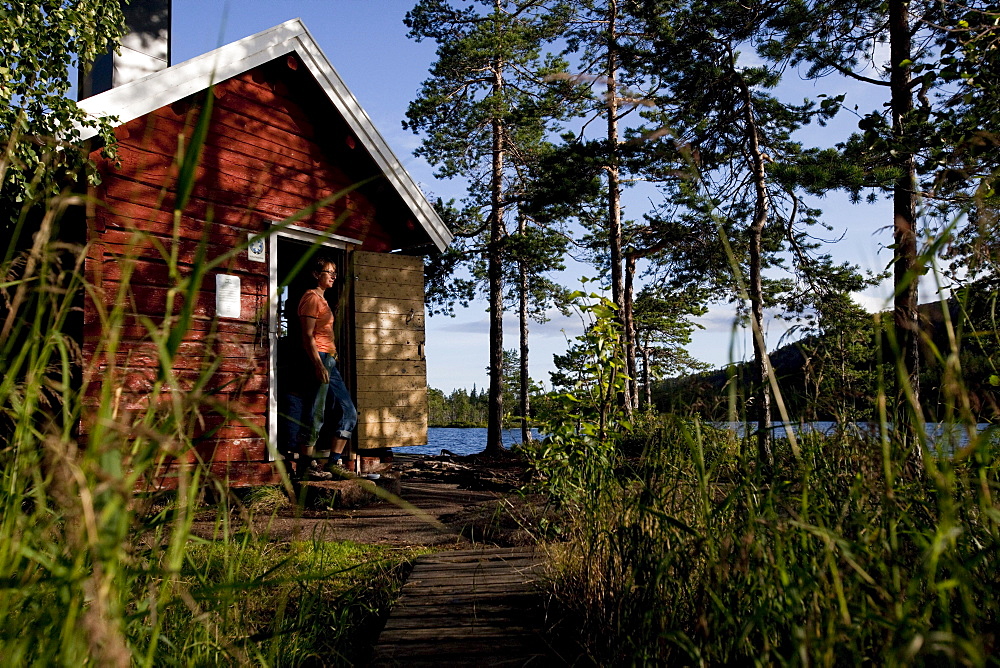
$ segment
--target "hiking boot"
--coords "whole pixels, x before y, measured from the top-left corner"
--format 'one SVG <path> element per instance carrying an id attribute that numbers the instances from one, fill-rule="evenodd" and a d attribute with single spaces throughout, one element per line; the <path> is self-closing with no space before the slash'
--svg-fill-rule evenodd
<path id="1" fill-rule="evenodd" d="M 316 481 L 328 481 L 334 479 L 334 474 L 322 468 L 317 460 L 312 460 L 310 463 L 305 476 L 307 480 Z"/>
<path id="2" fill-rule="evenodd" d="M 335 459 L 331 457 L 331 458 L 327 460 L 326 465 L 323 467 L 325 471 L 329 472 L 338 477 L 342 477 L 346 470 L 346 465 L 343 459 Z"/>

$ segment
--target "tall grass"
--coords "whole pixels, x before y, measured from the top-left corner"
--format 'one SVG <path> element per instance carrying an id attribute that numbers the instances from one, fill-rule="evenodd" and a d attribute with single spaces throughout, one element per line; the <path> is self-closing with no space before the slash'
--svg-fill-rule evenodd
<path id="1" fill-rule="evenodd" d="M 194 447 L 194 430 L 208 413 L 238 420 L 234 411 L 216 398 L 212 377 L 220 365 L 210 332 L 196 378 L 180 377 L 174 370 L 185 334 L 195 319 L 195 295 L 207 273 L 229 257 L 208 259 L 202 242 L 194 267 L 181 266 L 177 250 L 183 201 L 190 192 L 207 112 L 180 162 L 174 239 L 163 243 L 136 230 L 131 246 L 118 257 L 119 292 L 106 300 L 101 286 L 90 283 L 83 267 L 90 247 L 71 241 L 84 224 L 83 208 L 101 204 L 70 191 L 22 211 L 18 222 L 2 232 L 8 243 L 0 253 L 0 577 L 0 662 L 4 665 L 299 665 L 306 663 L 342 666 L 356 661 L 366 640 L 355 633 L 359 624 L 385 606 L 412 552 L 319 543 L 274 544 L 246 530 L 250 513 L 231 492 L 227 481 L 213 478 Z M 157 245 L 170 282 L 163 317 L 148 317 L 135 308 L 129 280 L 137 265 L 138 247 L 145 243 Z M 142 399 L 129 399 L 119 382 L 125 332 L 155 347 L 156 368 Z M 83 298 L 94 304 L 100 336 L 85 354 L 81 347 Z M 176 489 L 165 495 L 142 491 L 170 466 Z M 209 539 L 197 538 L 192 530 L 197 514 L 203 525 L 206 511 L 217 530 Z"/>
<path id="2" fill-rule="evenodd" d="M 834 435 L 802 434 L 795 446 L 778 439 L 775 474 L 763 477 L 737 436 L 684 417 L 647 415 L 632 423 L 613 410 L 604 420 L 619 427 L 611 446 L 588 437 L 588 419 L 575 396 L 541 428 L 558 436 L 530 450 L 540 486 L 563 511 L 555 593 L 565 614 L 576 621 L 594 661 L 601 665 L 775 665 L 932 664 L 982 665 L 995 662 L 1000 594 L 1000 507 L 997 503 L 1000 442 L 997 432 L 968 430 L 968 444 L 942 454 L 924 446 L 919 467 L 915 467 L 906 433 L 894 433 L 885 421 L 869 435 L 846 429 Z M 591 360 L 606 372 L 613 369 L 594 345 Z M 588 466 L 566 467 L 567 459 L 588 461 Z M 617 340 L 612 329 L 604 348 Z M 594 374 L 591 388 L 602 383 Z"/>

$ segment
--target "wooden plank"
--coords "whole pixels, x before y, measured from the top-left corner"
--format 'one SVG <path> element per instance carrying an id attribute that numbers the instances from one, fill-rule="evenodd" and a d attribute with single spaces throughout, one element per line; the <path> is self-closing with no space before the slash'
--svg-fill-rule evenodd
<path id="1" fill-rule="evenodd" d="M 356 267 L 356 272 L 359 276 L 363 276 L 364 284 L 369 285 L 396 284 L 400 282 L 400 276 L 405 284 L 423 285 L 424 279 L 423 268 L 408 269 L 393 267 Z"/>
<path id="2" fill-rule="evenodd" d="M 220 462 L 209 465 L 208 470 L 213 478 L 226 481 L 229 486 L 238 487 L 254 486 L 279 483 L 281 479 L 276 466 L 271 462 Z M 144 491 L 171 489 L 176 489 L 182 467 L 191 472 L 193 466 L 178 463 L 168 465 L 164 465 L 143 478 L 138 487 Z"/>
<path id="3" fill-rule="evenodd" d="M 248 393 L 237 395 L 213 395 L 216 404 L 213 409 L 233 411 L 234 419 L 254 415 L 265 415 L 268 407 L 268 398 L 266 393 Z M 161 394 L 155 397 L 147 393 L 130 393 L 122 392 L 115 400 L 117 410 L 130 411 L 145 411 L 159 401 L 165 401 L 169 399 L 169 394 Z M 98 398 L 88 396 L 84 398 L 84 404 L 88 406 L 95 406 Z"/>
<path id="4" fill-rule="evenodd" d="M 303 170 L 276 163 L 277 152 L 260 152 L 255 156 L 236 153 L 228 149 L 222 150 L 209 145 L 203 148 L 203 159 L 194 172 L 195 188 L 222 188 L 237 192 L 253 192 L 261 195 L 294 198 L 307 202 L 315 202 L 328 197 L 336 196 L 334 201 L 339 207 L 338 213 L 349 207 L 354 210 L 372 207 L 367 199 L 357 194 L 348 200 L 346 191 L 352 185 L 351 180 L 342 173 L 328 172 L 323 179 L 317 170 Z M 134 148 L 121 153 L 120 165 L 124 173 L 141 175 L 143 182 L 159 186 L 172 185 L 177 175 L 174 155 Z M 259 177 L 266 173 L 268 177 L 265 182 Z"/>
<path id="5" fill-rule="evenodd" d="M 410 435 L 423 434 L 427 428 L 427 420 L 423 414 L 418 415 L 416 419 L 410 420 L 398 420 L 394 419 L 378 420 L 379 416 L 373 411 L 393 410 L 379 407 L 375 409 L 367 410 L 363 409 L 359 410 L 359 415 L 357 433 L 363 433 L 378 438 L 392 438 Z"/>
<path id="6" fill-rule="evenodd" d="M 517 593 L 518 589 L 508 582 L 492 582 L 481 579 L 474 586 L 469 582 L 454 584 L 439 581 L 435 581 L 427 585 L 427 591 L 421 591 L 420 596 L 424 599 L 439 602 L 448 600 L 455 595 L 462 595 L 466 597 L 477 597 L 487 599 L 500 595 Z"/>
<path id="7" fill-rule="evenodd" d="M 199 318 L 189 321 L 189 331 L 186 340 L 199 341 L 210 340 L 238 344 L 254 344 L 260 342 L 259 333 L 256 323 L 228 319 L 220 320 L 204 318 Z M 150 330 L 146 323 L 142 321 L 138 315 L 124 315 L 117 330 L 121 343 L 146 342 L 150 341 Z M 85 338 L 98 343 L 105 343 L 107 324 L 99 321 L 85 323 L 83 331 Z M 159 329 L 163 324 L 165 317 L 150 317 L 154 328 Z"/>
<path id="8" fill-rule="evenodd" d="M 355 296 L 355 308 L 356 312 L 390 314 L 403 314 L 412 318 L 418 315 L 422 318 L 424 311 L 424 303 L 422 298 L 416 299 L 410 299 L 399 297 L 394 297 L 390 295 L 381 297 Z"/>
<path id="9" fill-rule="evenodd" d="M 358 400 L 359 420 L 366 423 L 389 422 L 409 422 L 422 424 L 426 423 L 427 408 L 426 404 L 417 403 L 407 406 L 386 406 L 377 404 L 372 408 L 367 408 Z"/>
<path id="10" fill-rule="evenodd" d="M 371 299 L 383 299 L 390 298 L 394 300 L 409 300 L 423 304 L 424 292 L 422 283 L 408 283 L 374 282 L 366 279 L 355 281 L 355 296 Z"/>
<path id="11" fill-rule="evenodd" d="M 523 573 L 513 572 L 511 568 L 499 569 L 494 572 L 478 570 L 478 566 L 476 571 L 470 572 L 468 568 L 460 571 L 437 572 L 430 574 L 424 573 L 410 578 L 406 586 L 425 586 L 434 585 L 439 591 L 446 592 L 456 587 L 461 588 L 471 587 L 476 590 L 479 585 L 485 586 L 497 586 L 501 585 L 512 589 L 519 585 L 529 585 L 537 579 L 528 572 Z"/>
<path id="12" fill-rule="evenodd" d="M 416 271 L 419 270 L 422 277 L 423 269 L 423 261 L 421 257 L 393 253 L 391 254 L 372 254 L 356 255 L 355 260 L 355 267 L 387 268 Z"/>
<path id="13" fill-rule="evenodd" d="M 110 263 L 147 261 L 147 267 L 166 266 L 166 262 L 161 253 L 160 248 L 165 248 L 169 252 L 175 252 L 178 264 L 186 268 L 192 267 L 196 262 L 215 259 L 233 250 L 233 245 L 227 242 L 223 245 L 215 243 L 210 239 L 202 248 L 201 238 L 203 233 L 201 229 L 190 229 L 182 226 L 181 239 L 176 245 L 170 237 L 151 234 L 145 231 L 139 232 L 114 229 L 109 229 L 100 235 L 101 241 L 105 245 L 106 253 L 104 260 L 106 267 Z M 262 263 L 250 262 L 243 252 L 229 259 L 226 268 L 212 269 L 212 274 L 223 271 L 243 274 L 249 280 L 259 281 L 258 294 L 263 294 L 267 284 L 266 268 Z"/>
<path id="14" fill-rule="evenodd" d="M 197 443 L 193 447 L 203 461 L 224 462 L 253 462 L 267 461 L 268 453 L 265 438 L 223 439 L 219 438 Z"/>
<path id="15" fill-rule="evenodd" d="M 383 345 L 404 346 L 418 346 L 424 344 L 423 331 L 414 329 L 383 329 L 371 327 L 373 328 L 356 329 L 356 340 L 359 345 L 358 359 L 368 359 L 370 355 L 375 354 L 366 350 Z"/>
<path id="16" fill-rule="evenodd" d="M 423 563 L 423 571 L 429 574 L 444 573 L 468 568 L 470 563 L 474 563 L 478 571 L 487 571 L 491 569 L 509 570 L 513 569 L 518 572 L 522 570 L 531 571 L 540 567 L 537 554 L 533 552 L 529 552 L 522 555 L 514 555 L 506 556 L 502 559 L 466 561 L 462 560 L 428 560 Z"/>
<path id="17" fill-rule="evenodd" d="M 426 446 L 428 440 L 425 433 L 423 436 L 416 435 L 408 439 L 390 438 L 380 438 L 369 436 L 365 437 L 365 445 L 361 447 L 364 449 L 390 448 L 394 449 L 399 448 Z"/>
<path id="18" fill-rule="evenodd" d="M 400 645 L 427 642 L 435 642 L 446 643 L 453 640 L 462 641 L 475 641 L 485 644 L 495 642 L 494 651 L 501 645 L 505 645 L 516 636 L 523 635 L 534 635 L 539 631 L 526 626 L 514 627 L 466 626 L 456 626 L 452 625 L 433 628 L 423 628 L 408 627 L 398 630 L 406 639 L 394 641 Z M 397 629 L 389 628 L 390 634 Z"/>
<path id="19" fill-rule="evenodd" d="M 409 617 L 395 615 L 383 628 L 383 632 L 411 630 L 415 631 L 426 630 L 432 633 L 474 627 L 501 627 L 506 631 L 517 629 L 521 631 L 531 631 L 527 628 L 519 625 L 523 622 L 524 614 L 520 611 L 513 612 L 506 608 L 493 615 L 489 615 L 478 609 L 475 619 L 469 620 L 462 620 L 457 623 L 463 625 L 456 628 L 454 614 L 444 613 L 440 615 L 419 614 Z"/>
<path id="20" fill-rule="evenodd" d="M 525 564 L 532 560 L 537 567 L 540 558 L 530 553 L 493 550 L 482 550 L 478 555 L 466 553 L 452 557 L 440 554 L 418 559 L 376 645 L 373 666 L 400 665 L 422 666 L 439 665 L 542 665 L 561 664 L 549 649 L 540 631 L 544 626 L 544 607 L 542 597 L 531 581 L 537 577 L 533 572 L 519 572 L 517 568 L 533 570 Z M 445 578 L 441 576 L 443 566 L 447 568 Z"/>
<path id="21" fill-rule="evenodd" d="M 174 369 L 200 369 L 220 358 L 230 358 L 241 361 L 240 369 L 263 372 L 266 368 L 266 350 L 246 344 L 231 344 L 222 342 L 186 341 L 180 344 L 174 362 Z M 150 341 L 122 344 L 117 352 L 120 367 L 128 367 L 159 366 L 160 349 Z"/>
<path id="22" fill-rule="evenodd" d="M 399 376 L 417 376 L 426 379 L 426 362 L 419 360 L 392 360 L 370 359 L 357 359 L 357 375 L 370 376 L 380 376 L 384 375 Z"/>
<path id="23" fill-rule="evenodd" d="M 132 308 L 128 309 L 130 313 L 162 317 L 167 311 L 171 287 L 148 285 L 133 282 L 129 284 L 128 299 Z M 240 300 L 241 304 L 241 316 L 235 320 L 246 322 L 255 320 L 266 313 L 267 301 L 265 295 L 248 292 L 252 287 L 252 282 L 248 282 L 247 289 L 241 288 Z M 216 318 L 216 298 L 215 289 L 188 292 L 187 298 L 194 298 L 193 314 L 198 317 L 210 319 Z M 112 300 L 118 291 L 118 284 L 106 281 L 103 287 L 108 298 Z M 182 299 L 174 298 L 172 314 L 177 314 L 181 311 Z M 213 274 L 211 279 L 214 284 L 215 277 Z M 110 306 L 113 302 L 107 302 Z"/>
<path id="24" fill-rule="evenodd" d="M 427 429 L 426 422 L 381 422 L 367 423 L 359 421 L 355 431 L 356 435 L 365 439 L 366 444 L 369 438 L 375 438 L 385 440 L 391 439 L 406 440 L 421 438 L 425 434 Z M 370 444 L 358 447 L 371 447 Z"/>
<path id="25" fill-rule="evenodd" d="M 187 393 L 199 386 L 204 394 L 231 394 L 243 392 L 263 392 L 268 390 L 268 378 L 266 373 L 251 373 L 217 372 L 205 381 L 202 377 L 204 373 L 201 369 L 172 369 L 175 383 L 165 383 L 161 391 L 168 392 L 176 389 Z M 116 367 L 110 370 L 106 364 L 95 365 L 85 372 L 85 378 L 90 382 L 112 382 L 123 391 L 140 393 L 151 392 L 159 375 L 159 367 L 152 365 L 142 368 Z"/>
<path id="26" fill-rule="evenodd" d="M 357 391 L 357 402 L 359 406 L 378 406 L 386 408 L 397 407 L 406 407 L 419 404 L 426 405 L 427 397 L 427 387 L 411 390 L 379 391 Z"/>
<path id="27" fill-rule="evenodd" d="M 452 608 L 445 606 L 434 608 L 421 607 L 411 610 L 412 614 L 406 614 L 406 609 L 397 608 L 393 610 L 392 618 L 388 620 L 382 631 L 434 629 L 468 629 L 473 627 L 532 630 L 524 626 L 524 612 L 520 610 L 513 610 L 507 605 L 496 605 L 488 610 L 484 606 L 477 606 L 474 616 L 456 620 Z"/>
<path id="28" fill-rule="evenodd" d="M 426 378 L 419 376 L 405 376 L 387 377 L 379 375 L 369 376 L 357 375 L 357 388 L 359 392 L 378 392 L 387 391 L 391 392 L 409 390 L 417 390 L 426 388 Z"/>
<path id="29" fill-rule="evenodd" d="M 206 138 L 204 149 L 206 158 L 222 154 L 239 159 L 245 158 L 251 165 L 253 160 L 265 160 L 290 172 L 296 172 L 328 182 L 339 182 L 349 186 L 352 179 L 342 170 L 330 162 L 314 159 L 323 153 L 314 141 L 297 137 L 253 116 L 253 112 L 223 103 L 215 107 L 209 133 Z M 191 129 L 181 120 L 161 115 L 151 118 L 153 137 L 131 137 L 122 141 L 122 145 L 137 150 L 149 151 L 171 159 L 176 153 L 177 138 L 182 134 L 189 135 Z"/>
<path id="30" fill-rule="evenodd" d="M 339 202 L 338 215 L 347 205 L 344 190 L 350 183 L 338 183 L 313 179 L 310 183 L 309 176 L 269 164 L 266 169 L 267 178 L 253 179 L 250 168 L 238 168 L 231 163 L 227 172 L 202 166 L 195 171 L 192 193 L 210 200 L 226 202 L 245 201 L 247 196 L 285 201 L 300 209 L 330 197 L 330 207 Z M 120 174 L 133 176 L 136 181 L 158 188 L 176 189 L 176 167 L 169 163 L 170 157 L 151 152 L 143 154 L 136 148 L 122 153 Z M 360 198 L 355 198 L 353 210 L 359 210 Z"/>
<path id="31" fill-rule="evenodd" d="M 174 198 L 171 192 L 164 193 L 160 187 L 127 180 L 115 175 L 108 175 L 102 188 L 104 201 L 115 214 L 108 226 L 136 226 L 136 221 L 151 221 L 150 211 L 164 211 L 167 219 L 154 218 L 168 224 L 167 230 L 152 228 L 148 231 L 169 235 L 172 228 L 172 222 Z M 217 222 L 258 231 L 262 219 L 280 220 L 294 213 L 294 208 L 274 206 L 272 200 L 239 199 L 235 202 L 210 202 L 202 198 L 194 197 L 189 200 L 184 212 L 185 218 L 202 223 L 207 222 Z M 356 224 L 357 218 L 339 219 L 334 209 L 320 209 L 295 224 L 322 230 L 332 227 L 341 230 L 345 236 L 360 236 L 361 229 Z"/>
<path id="32" fill-rule="evenodd" d="M 536 554 L 530 554 L 523 556 L 513 556 L 502 560 L 490 561 L 479 561 L 475 563 L 476 572 L 488 572 L 492 570 L 505 571 L 530 575 L 530 579 L 534 579 L 538 574 L 533 572 L 540 567 Z M 423 577 L 450 577 L 450 574 L 456 571 L 467 570 L 469 566 L 468 562 L 444 561 L 442 562 L 425 562 L 421 572 Z"/>
<path id="33" fill-rule="evenodd" d="M 221 210 L 239 210 L 251 212 L 254 217 L 279 221 L 296 214 L 314 203 L 317 199 L 287 199 L 258 188 L 250 192 L 237 192 L 220 189 L 205 190 L 196 187 L 184 212 L 199 220 L 212 218 L 211 211 L 217 207 Z M 328 231 L 345 236 L 362 239 L 366 244 L 381 240 L 388 242 L 390 236 L 380 227 L 369 224 L 370 217 L 356 213 L 340 218 L 335 206 L 325 206 L 298 220 L 295 224 L 320 231 Z M 108 175 L 100 187 L 101 194 L 107 200 L 130 201 L 141 202 L 171 209 L 173 205 L 175 195 L 169 189 L 164 193 L 162 184 L 148 184 L 136 182 L 118 175 Z"/>
<path id="34" fill-rule="evenodd" d="M 414 313 L 412 317 L 408 314 L 393 314 L 362 312 L 356 313 L 356 329 L 375 329 L 380 331 L 393 330 L 399 330 L 410 332 L 412 336 L 420 336 L 420 340 L 423 340 L 424 316 L 422 309 Z"/>
<path id="35" fill-rule="evenodd" d="M 119 283 L 123 277 L 128 276 L 130 284 L 163 287 L 173 287 L 177 282 L 170 274 L 168 265 L 161 261 L 151 261 L 143 258 L 127 259 L 106 255 L 102 263 L 106 282 Z M 267 276 L 260 274 L 259 263 L 243 264 L 241 272 L 236 266 L 215 270 L 203 277 L 201 289 L 214 291 L 215 273 L 239 274 L 241 280 L 241 292 L 249 294 L 267 295 Z M 190 275 L 189 264 L 180 270 L 183 277 Z M 233 265 L 242 264 L 234 261 Z M 128 273 L 127 269 L 131 269 L 131 274 Z"/>
<path id="36" fill-rule="evenodd" d="M 424 282 L 424 273 L 422 265 L 414 268 L 378 267 L 356 266 L 354 268 L 354 275 L 365 282 L 373 290 L 385 285 L 400 284 L 423 286 Z"/>
<path id="37" fill-rule="evenodd" d="M 419 344 L 389 344 L 375 343 L 359 347 L 361 348 L 356 359 L 411 361 L 422 361 L 424 358 L 423 346 Z"/>

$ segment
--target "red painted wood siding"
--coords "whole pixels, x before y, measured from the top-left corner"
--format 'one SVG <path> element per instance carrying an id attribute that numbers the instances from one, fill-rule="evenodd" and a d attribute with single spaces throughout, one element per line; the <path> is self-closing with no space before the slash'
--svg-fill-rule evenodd
<path id="1" fill-rule="evenodd" d="M 101 383 L 113 383 L 119 415 L 166 399 L 150 396 L 158 375 L 158 354 L 142 318 L 159 326 L 167 314 L 168 292 L 175 284 L 163 255 L 175 252 L 181 273 L 189 274 L 203 243 L 206 258 L 216 258 L 246 241 L 248 233 L 263 231 L 266 220 L 281 220 L 353 185 L 360 148 L 332 144 L 337 132 L 328 129 L 320 140 L 311 118 L 331 118 L 336 110 L 307 83 L 287 84 L 282 80 L 302 75 L 272 64 L 219 84 L 215 90 L 214 110 L 190 198 L 175 231 L 173 207 L 176 200 L 179 145 L 188 145 L 204 96 L 166 106 L 117 128 L 119 166 L 93 153 L 104 179 L 94 192 L 99 202 L 88 222 L 91 247 L 85 266 L 95 293 L 86 300 L 84 322 L 85 377 L 89 382 L 86 398 L 93 405 L 100 397 Z M 207 408 L 193 425 L 196 447 L 181 459 L 211 461 L 213 472 L 228 475 L 233 485 L 260 484 L 277 480 L 265 448 L 269 355 L 266 328 L 256 321 L 267 314 L 267 264 L 248 261 L 245 251 L 225 263 L 222 271 L 241 277 L 242 318 L 216 320 L 214 272 L 195 293 L 194 319 L 173 365 L 176 389 L 188 393 L 207 366 L 215 367 L 207 385 L 212 401 L 232 412 L 229 417 Z M 361 249 L 379 252 L 390 250 L 394 241 L 387 217 L 398 214 L 398 204 L 391 210 L 356 190 L 305 216 L 294 224 L 361 240 Z M 94 300 L 108 309 L 123 295 L 127 314 L 118 332 L 122 342 L 111 360 L 106 351 L 107 332 Z M 158 485 L 170 486 L 172 472 L 181 461 L 166 465 Z M 130 272 L 128 288 L 122 292 L 122 279 Z"/>

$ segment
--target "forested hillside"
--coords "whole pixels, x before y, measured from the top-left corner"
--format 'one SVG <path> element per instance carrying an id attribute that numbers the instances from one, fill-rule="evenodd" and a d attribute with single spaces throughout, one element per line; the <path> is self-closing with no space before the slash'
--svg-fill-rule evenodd
<path id="1" fill-rule="evenodd" d="M 488 395 L 486 391 L 480 392 L 474 385 L 471 391 L 462 388 L 456 389 L 446 395 L 441 389 L 429 388 L 428 392 L 429 426 L 436 427 L 482 427 L 486 425 L 488 410 Z"/>
<path id="2" fill-rule="evenodd" d="M 892 314 L 886 313 L 856 318 L 844 327 L 789 343 L 770 354 L 770 360 L 792 418 L 804 420 L 875 419 L 876 398 L 880 390 L 893 397 L 893 386 L 880 386 L 879 379 L 894 379 L 892 347 L 886 329 Z M 938 421 L 960 417 L 963 406 L 955 406 L 954 396 L 967 398 L 968 410 L 980 423 L 1000 420 L 1000 380 L 997 363 L 1000 358 L 1000 344 L 990 296 L 996 290 L 987 282 L 980 282 L 945 301 L 923 304 L 920 313 L 923 366 L 920 371 L 921 401 L 926 421 Z M 654 403 L 658 411 L 696 414 L 710 420 L 747 419 L 745 391 L 749 370 L 747 364 L 736 364 L 727 368 L 672 378 L 655 385 Z M 952 336 L 958 343 L 959 355 L 950 357 Z M 956 383 L 965 391 L 956 393 Z"/>

